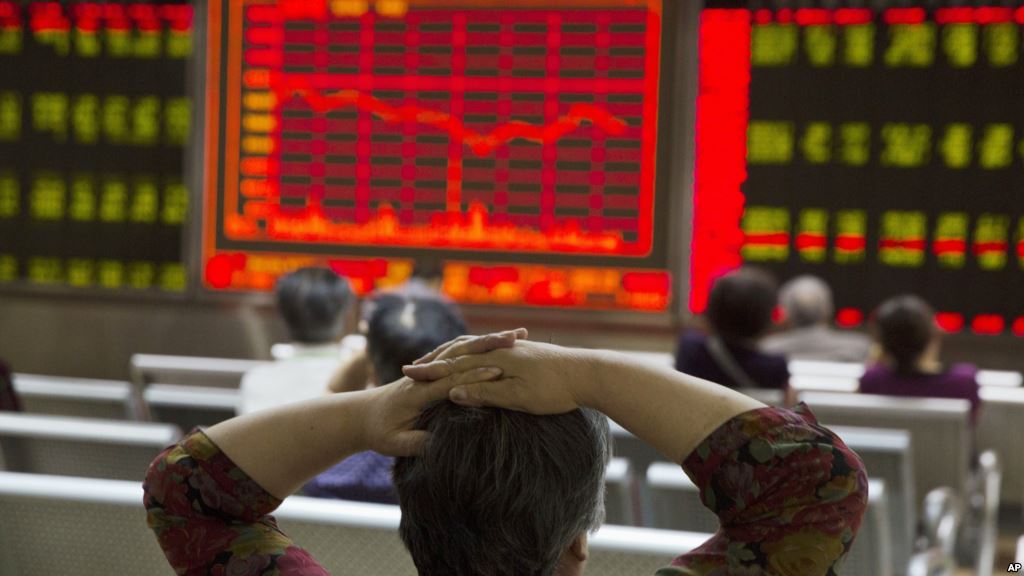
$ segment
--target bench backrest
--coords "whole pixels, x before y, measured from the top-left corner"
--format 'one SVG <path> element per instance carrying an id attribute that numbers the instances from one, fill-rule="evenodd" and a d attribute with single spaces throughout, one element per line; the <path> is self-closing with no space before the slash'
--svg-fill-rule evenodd
<path id="1" fill-rule="evenodd" d="M 1021 505 L 1024 501 L 1024 434 L 1024 388 L 982 388 L 979 393 L 982 401 L 976 431 L 979 451 L 992 450 L 998 454 L 1002 468 L 1001 502 Z"/>
<path id="2" fill-rule="evenodd" d="M 113 421 L 55 416 L 8 413 L 0 413 L 0 451 L 3 455 L 3 466 L 6 470 L 20 472 L 142 481 L 149 464 L 161 450 L 181 438 L 181 431 L 176 426 L 156 423 Z"/>
<path id="3" fill-rule="evenodd" d="M 613 458 L 609 463 L 606 469 L 605 480 L 605 523 L 609 524 L 631 526 L 639 524 L 637 501 L 638 499 L 637 484 L 634 472 L 629 461 L 621 458 Z"/>
<path id="4" fill-rule="evenodd" d="M 82 576 L 100 576 L 138 574 L 155 575 L 172 574 L 164 555 L 146 524 L 146 512 L 143 507 L 141 482 L 0 472 L 0 548 L 3 552 L 3 560 L 0 564 L 0 576 L 76 574 Z"/>
<path id="5" fill-rule="evenodd" d="M 646 481 L 652 503 L 652 526 L 659 529 L 688 530 L 715 533 L 719 528 L 719 521 L 716 515 L 703 505 L 698 488 L 683 471 L 679 465 L 666 462 L 654 462 L 647 468 Z"/>
<path id="6" fill-rule="evenodd" d="M 237 388 L 243 375 L 250 369 L 266 364 L 266 361 L 237 359 L 147 354 L 134 354 L 130 360 L 131 381 L 142 389 L 153 382 L 165 382 L 183 385 L 195 385 L 217 387 Z"/>
<path id="7" fill-rule="evenodd" d="M 149 385 L 142 394 L 151 419 L 155 421 L 171 423 L 187 432 L 196 426 L 210 426 L 235 416 L 239 398 L 239 391 L 235 389 L 212 387 L 154 383 Z"/>
<path id="8" fill-rule="evenodd" d="M 108 576 L 112 574 L 168 574 L 172 573 L 154 537 L 146 525 L 140 483 L 0 472 L 0 508 L 4 513 L 4 522 L 0 522 L 0 549 L 4 549 L 4 561 L 0 563 L 0 576 L 31 574 L 74 574 L 84 576 Z M 317 558 L 329 572 L 340 576 L 386 574 L 390 576 L 416 576 L 415 569 L 397 533 L 401 512 L 394 506 L 292 496 L 274 514 L 281 528 Z M 677 556 L 702 544 L 710 534 L 675 532 L 608 525 L 589 538 L 588 576 L 650 575 Z"/>
<path id="9" fill-rule="evenodd" d="M 680 467 L 669 463 L 654 463 L 648 468 L 647 480 L 654 505 L 654 519 L 656 527 L 675 530 L 689 530 L 701 532 L 716 532 L 719 528 L 718 518 L 701 503 L 699 490 L 682 471 Z M 871 479 L 869 489 L 869 504 L 859 532 L 844 563 L 843 574 L 849 576 L 888 576 L 906 571 L 894 571 L 895 562 L 891 550 L 891 538 L 887 495 L 884 480 Z"/>
<path id="10" fill-rule="evenodd" d="M 866 467 L 869 477 L 884 481 L 886 490 L 890 524 L 891 548 L 896 574 L 904 574 L 914 550 L 918 509 L 913 470 L 913 448 L 910 433 L 905 430 L 832 426 L 832 430 L 853 450 L 860 456 Z"/>
<path id="11" fill-rule="evenodd" d="M 968 421 L 970 406 L 968 401 L 959 399 L 917 398 L 856 394 L 805 392 L 799 398 L 806 403 L 824 426 L 850 426 L 907 430 L 912 438 L 916 497 L 921 498 L 935 487 L 949 486 L 961 494 L 966 487 L 971 449 L 971 432 Z"/>
<path id="12" fill-rule="evenodd" d="M 32 413 L 107 419 L 135 419 L 136 413 L 131 384 L 123 381 L 72 378 L 16 373 L 13 377 L 13 385 L 25 412 Z"/>

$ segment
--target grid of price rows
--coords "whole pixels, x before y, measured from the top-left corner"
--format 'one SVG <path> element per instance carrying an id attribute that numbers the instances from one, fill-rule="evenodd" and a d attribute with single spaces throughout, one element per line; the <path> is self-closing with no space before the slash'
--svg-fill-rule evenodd
<path id="1" fill-rule="evenodd" d="M 59 286 L 82 289 L 185 290 L 186 274 L 182 260 L 182 228 L 189 202 L 183 175 L 184 148 L 188 140 L 191 102 L 186 94 L 185 67 L 192 50 L 192 5 L 180 2 L 0 2 L 0 285 Z"/>
<path id="2" fill-rule="evenodd" d="M 698 114 L 698 135 L 702 121 L 720 127 L 716 141 L 698 138 L 694 267 L 691 309 L 700 310 L 710 280 L 723 269 L 745 263 L 768 267 L 783 279 L 806 273 L 823 276 L 835 288 L 840 324 L 859 325 L 883 299 L 905 291 L 921 294 L 939 310 L 937 321 L 945 330 L 997 334 L 1009 331 L 1024 335 L 1024 305 L 1015 295 L 1024 289 L 1024 211 L 1018 194 L 1024 184 L 1024 114 L 1010 96 L 1024 90 L 1024 7 L 989 7 L 860 9 L 712 9 L 704 11 L 701 30 L 701 92 L 710 94 Z M 727 123 L 726 118 L 743 118 L 743 123 Z M 711 70 L 732 70 L 715 76 Z"/>
<path id="3" fill-rule="evenodd" d="M 241 86 L 240 158 L 236 188 L 226 190 L 223 224 L 227 239 L 268 243 L 318 243 L 327 245 L 459 248 L 607 255 L 646 255 L 651 249 L 659 29 L 650 30 L 647 7 L 582 9 L 444 9 L 412 4 L 391 15 L 380 2 L 377 9 L 354 15 L 336 10 L 346 3 L 311 3 L 308 10 L 258 3 L 245 6 Z"/>

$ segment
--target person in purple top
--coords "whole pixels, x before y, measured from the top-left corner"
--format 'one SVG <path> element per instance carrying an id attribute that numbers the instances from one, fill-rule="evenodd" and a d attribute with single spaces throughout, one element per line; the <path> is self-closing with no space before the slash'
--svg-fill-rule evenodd
<path id="1" fill-rule="evenodd" d="M 367 350 L 374 387 L 402 378 L 402 367 L 445 343 L 468 332 L 459 312 L 451 302 L 434 297 L 385 292 L 374 299 L 374 309 L 366 325 Z M 391 504 L 397 504 L 398 500 L 392 481 L 394 458 L 369 451 L 352 455 L 314 478 L 303 487 L 303 493 L 309 496 Z"/>
<path id="2" fill-rule="evenodd" d="M 674 367 L 679 371 L 735 389 L 752 388 L 787 389 L 789 378 L 788 365 L 785 357 L 760 351 L 757 347 L 757 342 L 771 326 L 773 311 L 777 302 L 777 287 L 773 278 L 761 270 L 745 268 L 727 274 L 716 281 L 711 290 L 705 315 L 709 329 L 706 333 L 692 329 L 684 332 L 679 339 Z"/>
<path id="3" fill-rule="evenodd" d="M 860 392 L 870 394 L 918 397 L 957 398 L 971 401 L 973 423 L 976 419 L 980 401 L 976 367 L 970 364 L 954 364 L 947 367 L 939 362 L 941 335 L 934 323 L 934 311 L 923 299 L 912 295 L 903 295 L 886 300 L 876 311 L 874 319 L 874 334 L 881 351 L 881 358 L 865 372 L 860 381 Z"/>

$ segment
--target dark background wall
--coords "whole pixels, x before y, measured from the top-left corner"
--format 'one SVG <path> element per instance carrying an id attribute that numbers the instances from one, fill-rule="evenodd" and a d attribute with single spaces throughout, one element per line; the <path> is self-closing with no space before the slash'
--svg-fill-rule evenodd
<path id="1" fill-rule="evenodd" d="M 18 372 L 116 379 L 128 378 L 128 359 L 135 352 L 241 358 L 268 358 L 271 343 L 287 341 L 286 329 L 269 302 L 199 302 L 133 301 L 57 296 L 0 294 L 0 355 Z M 676 328 L 644 326 L 559 323 L 477 309 L 466 314 L 474 333 L 526 325 L 534 339 L 576 346 L 630 350 L 672 351 Z M 972 361 L 986 368 L 1024 370 L 1024 338 L 963 336 L 948 338 L 944 358 L 948 361 Z"/>

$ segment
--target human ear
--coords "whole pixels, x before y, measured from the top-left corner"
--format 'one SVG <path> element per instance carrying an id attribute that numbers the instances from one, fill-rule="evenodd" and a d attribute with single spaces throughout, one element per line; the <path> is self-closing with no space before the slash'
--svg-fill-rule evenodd
<path id="1" fill-rule="evenodd" d="M 588 558 L 588 540 L 587 535 L 585 532 L 581 534 L 571 543 L 568 551 L 580 563 L 585 562 Z"/>

